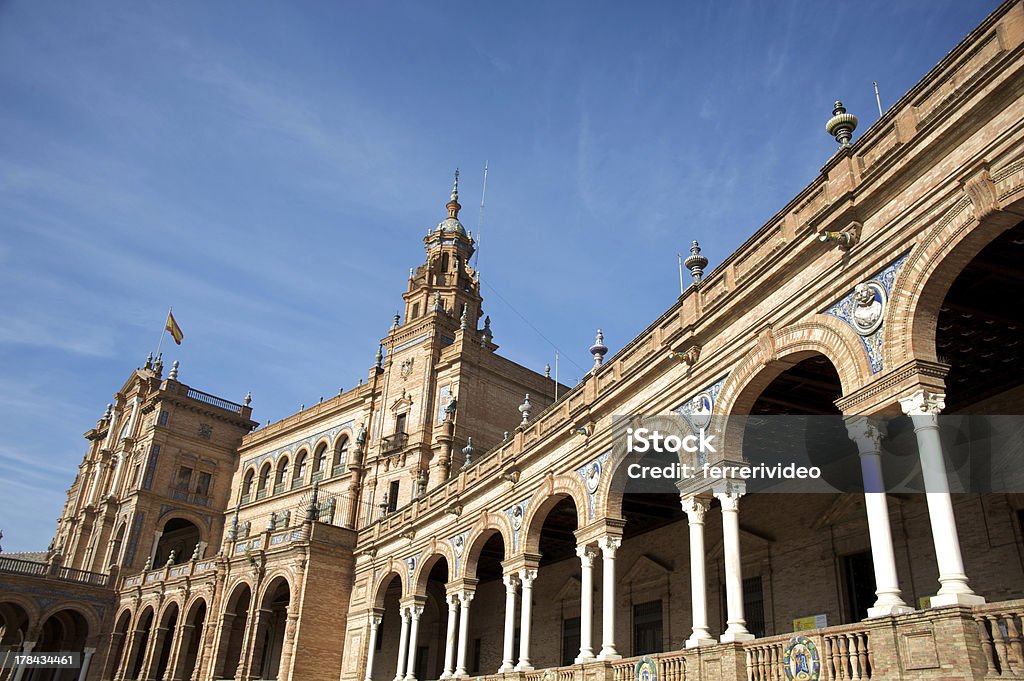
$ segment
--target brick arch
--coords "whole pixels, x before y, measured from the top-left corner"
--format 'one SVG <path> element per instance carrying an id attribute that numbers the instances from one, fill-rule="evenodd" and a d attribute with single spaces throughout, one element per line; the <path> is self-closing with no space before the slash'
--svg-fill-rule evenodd
<path id="1" fill-rule="evenodd" d="M 827 315 L 816 315 L 809 320 L 794 324 L 772 334 L 770 339 L 761 339 L 726 378 L 714 409 L 715 414 L 730 415 L 747 415 L 759 395 L 775 378 L 793 365 L 815 354 L 823 356 L 829 360 L 839 375 L 843 394 L 848 395 L 869 382 L 872 378 L 868 357 L 862 343 L 856 333 L 840 320 Z"/>
<path id="2" fill-rule="evenodd" d="M 266 607 L 265 602 L 268 597 L 277 589 L 282 580 L 287 586 L 289 591 L 289 601 L 294 603 L 295 593 L 290 573 L 285 569 L 279 569 L 266 576 L 262 581 L 262 585 L 257 602 L 260 608 Z"/>
<path id="3" fill-rule="evenodd" d="M 34 600 L 18 593 L 12 593 L 4 592 L 0 598 L 0 606 L 6 603 L 16 605 L 24 610 L 27 616 L 25 628 L 26 632 L 32 631 L 42 623 L 41 611 L 38 603 Z"/>
<path id="4" fill-rule="evenodd" d="M 219 616 L 226 614 L 233 611 L 237 605 L 237 601 L 243 587 L 248 587 L 250 596 L 250 609 L 256 597 L 257 591 L 252 582 L 245 578 L 241 578 L 231 584 L 227 591 L 227 595 L 223 600 L 221 604 Z"/>
<path id="5" fill-rule="evenodd" d="M 405 597 L 407 593 L 408 579 L 403 573 L 403 565 L 390 565 L 389 568 L 380 578 L 376 579 L 371 588 L 371 599 L 372 607 L 379 608 L 383 608 L 385 595 L 393 577 L 397 576 L 401 586 L 400 590 L 401 598 Z"/>
<path id="6" fill-rule="evenodd" d="M 440 558 L 444 558 L 447 562 L 448 568 L 447 583 L 455 578 L 455 567 L 456 563 L 454 553 L 448 540 L 436 541 L 427 558 L 420 560 L 416 566 L 411 581 L 411 594 L 416 595 L 425 595 L 428 578 L 431 570 Z"/>
<path id="7" fill-rule="evenodd" d="M 936 349 L 936 333 L 939 310 L 952 284 L 963 270 L 978 253 L 1004 232 L 1018 224 L 1024 211 L 1024 198 L 1010 208 L 1019 214 L 994 213 L 977 220 L 972 202 L 962 200 L 954 204 L 933 228 L 920 234 L 909 256 L 894 281 L 885 321 L 884 363 L 886 367 L 897 367 L 911 360 L 938 361 Z"/>
<path id="8" fill-rule="evenodd" d="M 501 535 L 504 547 L 504 560 L 509 560 L 513 554 L 513 544 L 514 532 L 507 516 L 502 512 L 484 512 L 474 526 L 467 538 L 458 577 L 469 578 L 475 578 L 481 550 L 486 542 L 493 534 L 497 533 Z"/>
<path id="9" fill-rule="evenodd" d="M 183 609 L 180 599 L 175 597 L 176 598 L 170 598 L 163 602 L 158 609 L 155 622 L 159 624 L 162 623 L 172 605 L 173 606 L 177 607 L 178 618 L 179 624 Z"/>
<path id="10" fill-rule="evenodd" d="M 551 509 L 566 497 L 572 498 L 576 508 L 577 520 L 577 528 L 581 528 L 588 524 L 588 495 L 579 477 L 574 473 L 570 474 L 549 475 L 541 489 L 535 493 L 524 515 L 521 532 L 520 553 L 539 553 L 540 534 L 545 520 Z"/>
<path id="11" fill-rule="evenodd" d="M 189 618 L 193 617 L 200 603 L 204 605 L 206 609 L 205 617 L 209 619 L 211 612 L 211 605 L 207 597 L 202 595 L 196 595 L 186 601 L 181 610 L 182 614 L 182 622 L 188 622 Z"/>
<path id="12" fill-rule="evenodd" d="M 186 520 L 196 526 L 200 534 L 200 541 L 208 541 L 209 521 L 198 514 L 185 509 L 175 508 L 171 508 L 158 518 L 157 522 L 161 530 L 172 520 L 177 519 L 181 519 Z"/>

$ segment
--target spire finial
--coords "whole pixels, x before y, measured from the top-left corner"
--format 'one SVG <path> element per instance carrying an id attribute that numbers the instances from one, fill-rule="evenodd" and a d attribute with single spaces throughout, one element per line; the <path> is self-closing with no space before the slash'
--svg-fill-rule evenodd
<path id="1" fill-rule="evenodd" d="M 693 283 L 701 283 L 704 272 L 704 268 L 708 265 L 708 259 L 701 254 L 701 249 L 698 241 L 694 240 L 690 249 L 691 254 L 684 262 L 685 266 L 690 270 L 693 281 Z"/>
<path id="2" fill-rule="evenodd" d="M 518 408 L 522 416 L 522 420 L 520 425 L 525 425 L 528 421 L 532 406 L 529 398 L 529 394 L 526 394 L 524 401 Z"/>
<path id="3" fill-rule="evenodd" d="M 459 171 L 457 167 L 454 176 L 454 181 L 449 203 L 446 206 L 449 213 L 449 218 L 457 218 L 461 206 L 458 201 L 458 187 Z"/>
<path id="4" fill-rule="evenodd" d="M 375 356 L 375 369 L 382 369 L 383 353 L 383 345 L 379 344 L 377 352 Z"/>
<path id="5" fill-rule="evenodd" d="M 828 133 L 836 138 L 842 148 L 850 146 L 853 131 L 857 128 L 858 121 L 857 117 L 848 113 L 841 101 L 836 100 L 834 104 L 833 115 L 826 124 L 825 128 Z"/>
<path id="6" fill-rule="evenodd" d="M 168 378 L 172 380 L 178 380 L 179 362 L 180 361 L 176 360 L 172 364 L 172 368 Z"/>
<path id="7" fill-rule="evenodd" d="M 594 344 L 589 349 L 589 351 L 595 359 L 594 370 L 595 370 L 602 365 L 604 356 L 608 353 L 608 348 L 604 343 L 603 331 L 599 328 L 597 331 Z"/>

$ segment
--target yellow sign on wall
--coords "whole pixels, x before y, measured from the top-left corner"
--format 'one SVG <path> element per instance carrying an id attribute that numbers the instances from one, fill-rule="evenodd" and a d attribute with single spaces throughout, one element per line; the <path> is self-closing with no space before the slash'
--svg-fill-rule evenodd
<path id="1" fill-rule="evenodd" d="M 795 632 L 819 629 L 827 627 L 827 617 L 824 613 L 795 619 L 793 621 L 793 631 Z"/>

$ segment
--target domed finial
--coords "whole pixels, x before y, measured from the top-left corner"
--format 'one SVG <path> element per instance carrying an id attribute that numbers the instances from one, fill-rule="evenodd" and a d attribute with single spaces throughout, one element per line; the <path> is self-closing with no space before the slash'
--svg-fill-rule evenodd
<path id="1" fill-rule="evenodd" d="M 431 311 L 439 312 L 444 311 L 441 295 L 440 291 L 435 291 L 434 303 Z"/>
<path id="2" fill-rule="evenodd" d="M 476 451 L 472 445 L 472 439 L 470 436 L 467 440 L 467 445 L 461 450 L 464 456 L 464 460 L 463 467 L 466 467 L 470 465 L 472 456 Z"/>
<path id="3" fill-rule="evenodd" d="M 604 356 L 608 353 L 608 348 L 604 343 L 604 339 L 602 330 L 598 329 L 595 339 L 595 343 L 588 349 L 594 358 L 595 362 L 594 368 L 595 370 L 602 365 Z"/>
<path id="4" fill-rule="evenodd" d="M 841 101 L 836 100 L 833 111 L 833 116 L 826 124 L 825 128 L 828 133 L 836 138 L 841 147 L 845 147 L 850 146 L 853 131 L 857 128 L 858 121 L 857 117 L 848 113 Z"/>
<path id="5" fill-rule="evenodd" d="M 455 172 L 453 188 L 451 194 L 450 201 L 446 206 L 449 213 L 448 218 L 457 219 L 461 206 L 458 201 L 458 187 L 459 171 L 457 168 Z"/>
<path id="6" fill-rule="evenodd" d="M 545 378 L 551 378 L 551 367 L 549 363 L 546 363 L 544 367 L 544 372 Z"/>
<path id="7" fill-rule="evenodd" d="M 529 394 L 526 394 L 524 401 L 518 408 L 522 415 L 521 425 L 525 425 L 528 420 L 532 406 L 529 399 Z"/>
<path id="8" fill-rule="evenodd" d="M 112 417 L 112 404 L 108 403 L 104 414 L 103 419 L 109 421 Z"/>
<path id="9" fill-rule="evenodd" d="M 391 331 L 397 330 L 399 326 L 400 322 L 400 313 L 396 312 L 393 318 L 393 322 L 390 328 Z"/>
<path id="10" fill-rule="evenodd" d="M 375 369 L 382 369 L 383 351 L 383 345 L 379 344 L 377 352 L 375 356 Z"/>
<path id="11" fill-rule="evenodd" d="M 146 361 L 144 367 L 146 369 L 151 369 L 153 365 L 153 354 L 151 351 L 147 356 Z"/>
<path id="12" fill-rule="evenodd" d="M 701 254 L 701 249 L 698 241 L 694 240 L 690 249 L 691 254 L 684 262 L 685 266 L 689 269 L 694 283 L 698 283 L 702 281 L 704 269 L 708 264 L 708 259 Z"/>
<path id="13" fill-rule="evenodd" d="M 172 367 L 168 377 L 171 380 L 177 380 L 178 376 L 179 366 L 179 362 L 180 361 L 176 360 L 172 363 Z"/>

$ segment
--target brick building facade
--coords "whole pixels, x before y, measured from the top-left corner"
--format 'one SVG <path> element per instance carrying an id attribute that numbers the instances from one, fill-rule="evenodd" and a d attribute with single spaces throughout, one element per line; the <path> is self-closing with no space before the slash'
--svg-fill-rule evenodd
<path id="1" fill-rule="evenodd" d="M 866 477 L 880 470 L 892 441 L 869 417 L 903 418 L 905 437 L 923 463 L 944 461 L 936 424 L 938 414 L 1022 414 L 1024 355 L 1019 351 L 1024 275 L 1024 2 L 1002 5 L 852 144 L 850 119 L 838 103 L 829 127 L 841 144 L 817 178 L 705 277 L 697 244 L 689 261 L 695 280 L 672 307 L 612 357 L 597 339 L 594 370 L 571 389 L 500 356 L 470 260 L 475 244 L 460 222 L 456 181 L 444 220 L 425 237 L 426 261 L 409 272 L 402 315 L 397 315 L 363 384 L 277 422 L 258 428 L 249 408 L 190 387 L 154 359 L 133 373 L 87 438 L 90 442 L 45 562 L 0 556 L 0 645 L 4 651 L 87 651 L 89 663 L 81 672 L 5 669 L 2 679 L 278 679 L 348 681 L 492 677 L 535 681 L 830 678 L 835 679 L 1024 678 L 1024 496 L 952 493 L 926 480 L 928 494 L 744 494 L 743 486 L 703 485 L 668 494 L 627 493 L 615 488 L 615 415 L 710 412 L 723 415 L 809 414 L 842 417 Z"/>

